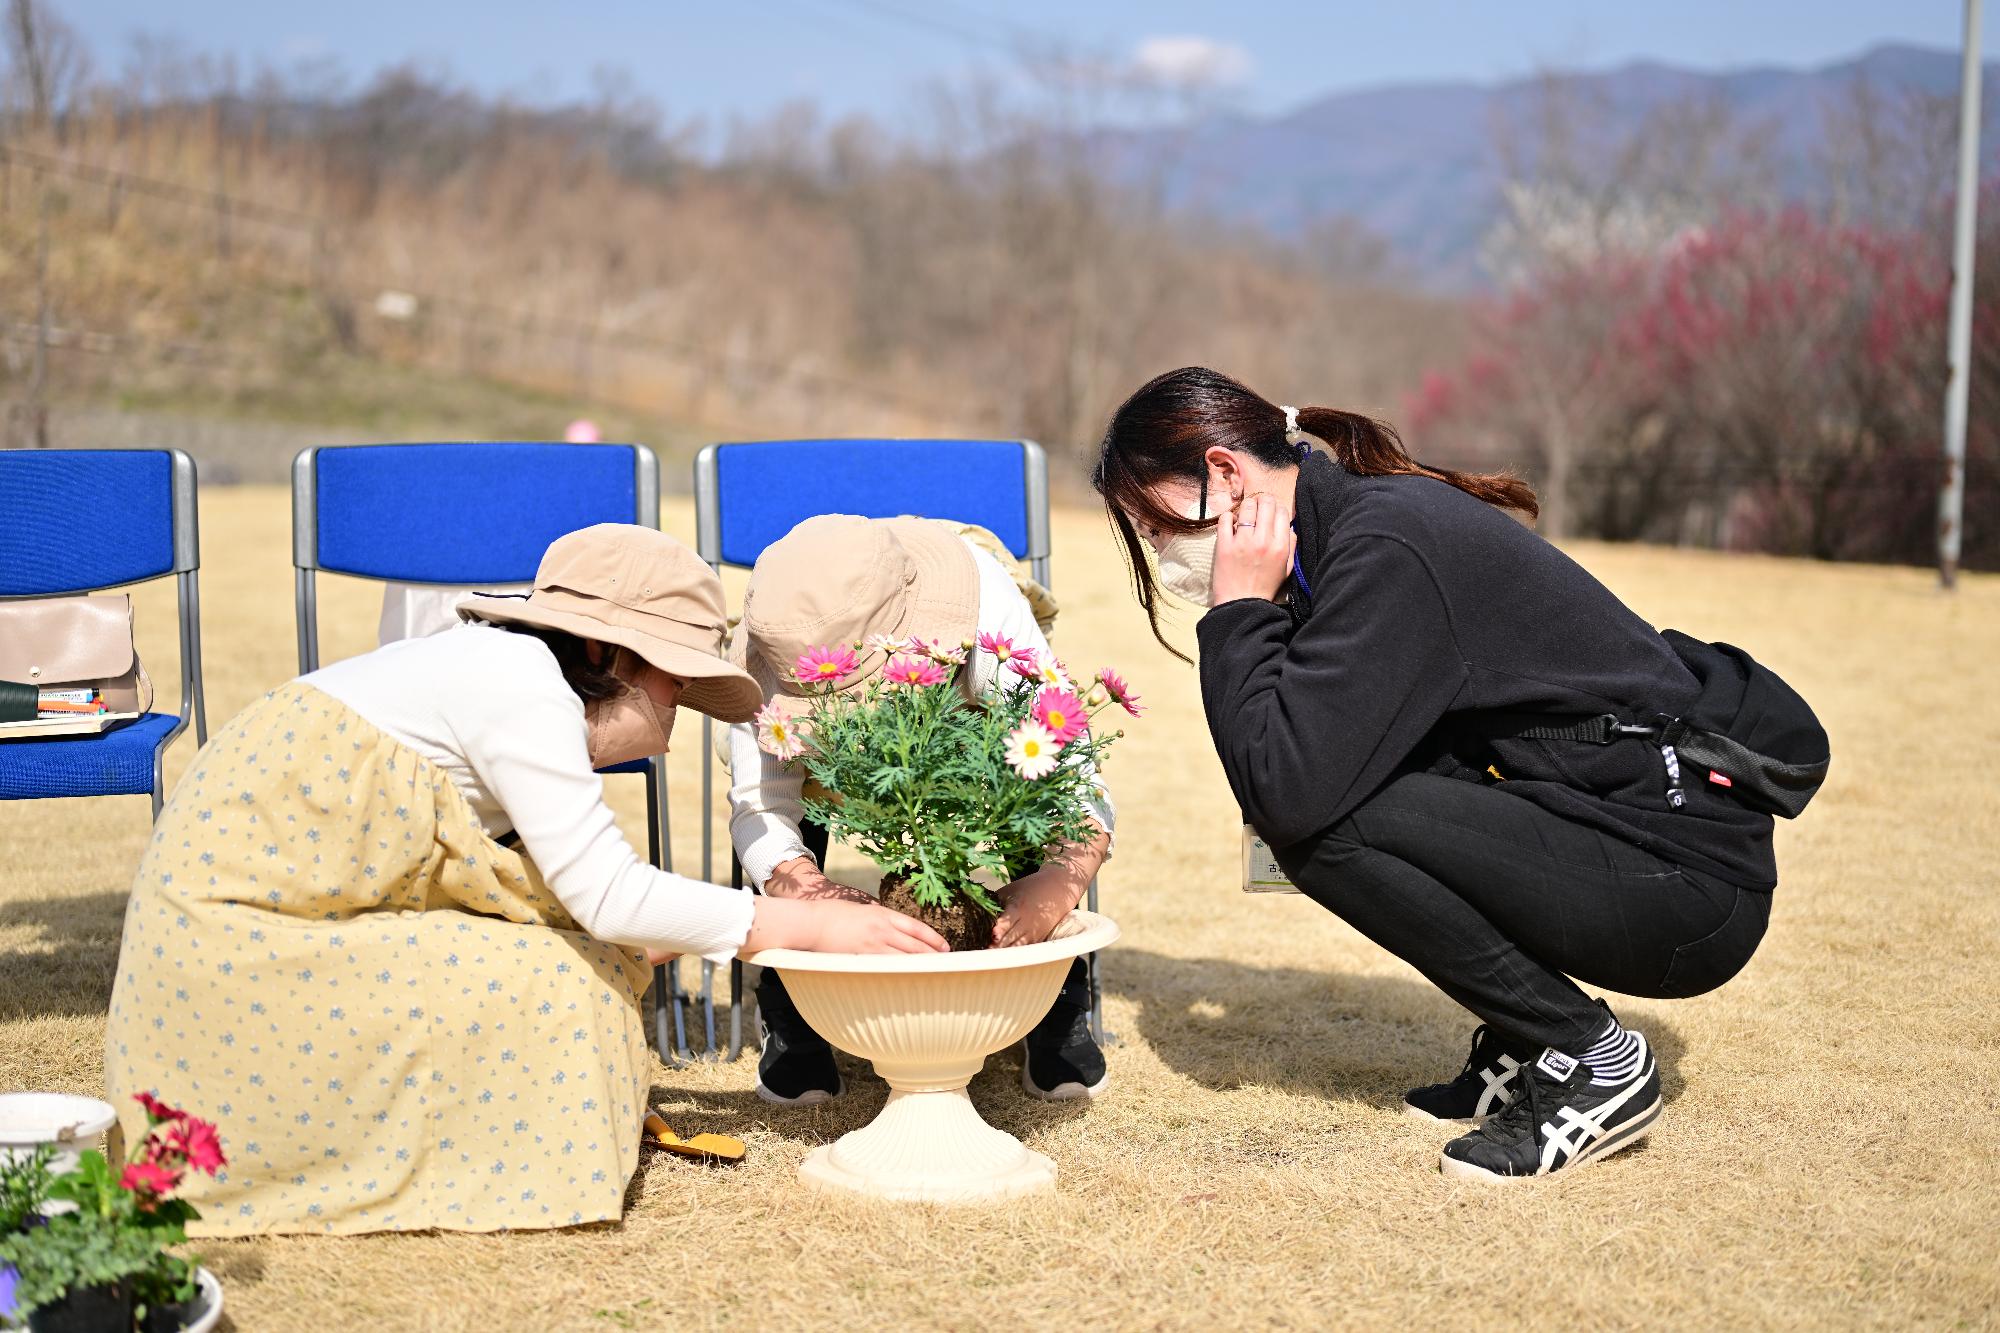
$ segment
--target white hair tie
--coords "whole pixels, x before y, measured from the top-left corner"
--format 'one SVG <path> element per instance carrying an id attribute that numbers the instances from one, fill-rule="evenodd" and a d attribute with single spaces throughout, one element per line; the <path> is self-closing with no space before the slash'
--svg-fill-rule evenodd
<path id="1" fill-rule="evenodd" d="M 1285 433 L 1288 444 L 1297 445 L 1303 443 L 1305 439 L 1304 433 L 1299 429 L 1298 414 L 1298 408 L 1284 405 L 1281 409 L 1285 417 L 1286 429 Z"/>

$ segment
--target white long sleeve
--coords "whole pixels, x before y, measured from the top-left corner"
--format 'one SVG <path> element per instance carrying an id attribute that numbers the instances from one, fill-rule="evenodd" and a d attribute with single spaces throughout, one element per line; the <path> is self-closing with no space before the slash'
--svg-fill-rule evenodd
<path id="1" fill-rule="evenodd" d="M 804 765 L 788 766 L 761 748 L 750 723 L 732 725 L 728 734 L 732 778 L 730 835 L 747 882 L 762 889 L 778 866 L 809 852 L 802 840 Z"/>
<path id="2" fill-rule="evenodd" d="M 808 853 L 802 838 L 804 768 L 796 764 L 789 766 L 762 750 L 749 723 L 732 726 L 728 737 L 733 779 L 730 791 L 732 840 L 747 880 L 761 888 L 778 865 Z M 990 554 L 968 544 L 980 577 L 977 633 L 1001 635 L 1047 658 L 1051 651 L 1030 606 L 1009 573 Z M 989 654 L 975 653 L 961 679 L 968 698 L 979 698 L 997 686 L 1000 667 Z M 1092 770 L 1094 794 L 1089 813 L 1107 834 L 1115 834 L 1115 812 L 1107 788 Z"/>
<path id="3" fill-rule="evenodd" d="M 512 828 L 557 899 L 584 930 L 595 938 L 624 946 L 693 954 L 724 962 L 743 946 L 754 911 L 752 895 L 659 870 L 644 862 L 619 830 L 588 757 L 583 705 L 564 680 L 552 654 L 537 639 L 484 626 L 464 626 L 343 661 L 305 677 L 305 682 L 346 702 L 370 722 L 440 766 L 466 796 L 487 832 L 496 836 Z"/>

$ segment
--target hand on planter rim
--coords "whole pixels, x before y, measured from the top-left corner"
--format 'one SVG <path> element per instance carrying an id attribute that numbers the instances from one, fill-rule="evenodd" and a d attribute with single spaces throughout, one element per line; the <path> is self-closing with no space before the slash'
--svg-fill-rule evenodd
<path id="1" fill-rule="evenodd" d="M 994 926 L 993 947 L 1012 947 L 1042 942 L 1081 903 L 1093 877 L 1101 866 L 1109 850 L 1110 836 L 1099 828 L 1093 839 L 1064 847 L 1038 868 L 1003 889 L 1000 896 L 1005 910 Z"/>
<path id="2" fill-rule="evenodd" d="M 801 901 L 763 896 L 756 900 L 752 925 L 740 953 L 747 956 L 770 947 L 841 953 L 917 953 L 946 951 L 948 946 L 938 932 L 910 917 L 873 903 L 860 904 L 835 900 Z"/>
<path id="3" fill-rule="evenodd" d="M 1080 901 L 1082 891 L 1060 867 L 1046 865 L 1011 884 L 1001 895 L 1005 910 L 993 927 L 994 947 L 1022 946 L 1043 941 Z"/>

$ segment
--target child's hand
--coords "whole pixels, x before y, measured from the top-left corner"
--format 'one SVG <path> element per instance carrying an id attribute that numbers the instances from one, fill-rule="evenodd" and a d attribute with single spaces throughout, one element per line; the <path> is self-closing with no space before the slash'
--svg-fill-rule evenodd
<path id="1" fill-rule="evenodd" d="M 1034 871 L 1011 884 L 1001 894 L 1006 909 L 993 928 L 994 947 L 1019 946 L 1042 942 L 1076 906 L 1081 897 L 1081 890 L 1064 868 L 1051 864 Z"/>

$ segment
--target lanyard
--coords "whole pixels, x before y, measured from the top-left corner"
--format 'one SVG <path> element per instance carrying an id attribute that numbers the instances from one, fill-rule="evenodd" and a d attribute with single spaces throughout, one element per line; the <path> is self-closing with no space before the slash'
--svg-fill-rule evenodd
<path id="1" fill-rule="evenodd" d="M 1309 602 L 1312 597 L 1312 591 L 1303 571 L 1302 564 L 1295 544 L 1293 556 L 1293 576 Z M 1292 526 L 1296 536 L 1296 522 Z"/>

